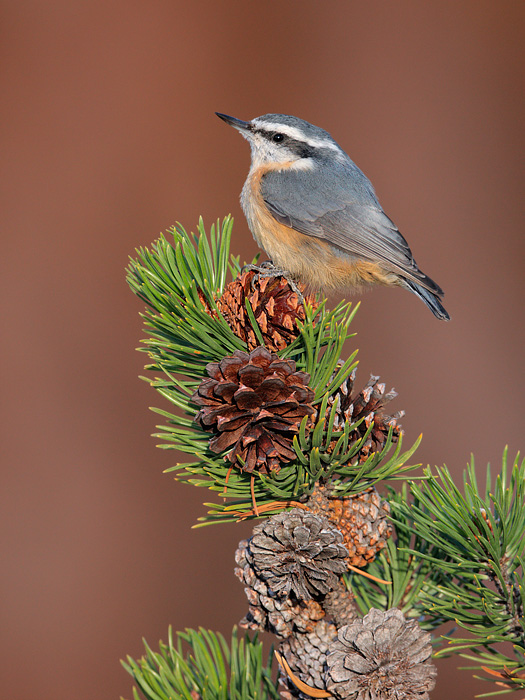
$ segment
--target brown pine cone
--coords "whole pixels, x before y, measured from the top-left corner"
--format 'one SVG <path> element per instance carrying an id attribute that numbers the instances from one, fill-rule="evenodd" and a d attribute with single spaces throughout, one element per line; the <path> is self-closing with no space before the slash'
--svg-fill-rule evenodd
<path id="1" fill-rule="evenodd" d="M 393 608 L 386 611 L 373 609 L 365 616 L 338 630 L 338 639 L 331 643 L 327 658 L 326 688 L 340 700 L 391 700 L 395 698 L 406 700 L 428 700 L 435 683 L 436 669 L 431 660 L 432 651 L 430 634 L 421 630 L 414 619 L 407 620 L 399 609 Z"/>
<path id="2" fill-rule="evenodd" d="M 240 543 L 235 555 L 236 564 L 235 574 L 244 585 L 249 607 L 248 613 L 239 623 L 242 628 L 271 632 L 282 639 L 289 637 L 292 633 L 311 631 L 319 620 L 323 618 L 324 613 L 319 603 L 313 600 L 307 602 L 279 597 L 270 589 L 266 581 L 258 577 L 254 569 L 248 541 L 243 539 Z"/>
<path id="3" fill-rule="evenodd" d="M 392 526 L 388 519 L 390 512 L 390 507 L 387 501 L 382 500 L 376 489 L 372 487 L 358 494 L 343 498 L 330 497 L 327 488 L 317 484 L 306 504 L 307 508 L 313 512 L 323 515 L 343 534 L 343 542 L 349 552 L 348 563 L 355 567 L 363 567 L 374 559 L 380 550 L 384 548 L 388 539 L 392 533 Z"/>
<path id="4" fill-rule="evenodd" d="M 331 644 L 337 639 L 337 628 L 323 619 L 317 623 L 311 632 L 295 634 L 281 643 L 279 650 L 296 676 L 310 687 L 326 691 L 326 657 Z M 280 669 L 279 677 L 280 695 L 283 700 L 292 700 L 296 698 L 303 700 L 311 700 L 311 696 L 303 694 L 284 671 Z"/>
<path id="5" fill-rule="evenodd" d="M 371 452 L 380 452 L 385 444 L 391 426 L 393 430 L 393 439 L 396 443 L 401 432 L 401 427 L 398 423 L 398 419 L 404 415 L 404 411 L 398 412 L 391 416 L 384 412 L 384 406 L 398 395 L 393 389 L 385 394 L 385 387 L 384 383 L 378 383 L 379 377 L 372 375 L 364 388 L 358 393 L 354 393 L 355 369 L 347 379 L 329 399 L 326 415 L 328 421 L 334 402 L 338 403 L 335 415 L 334 430 L 343 431 L 345 423 L 354 423 L 359 419 L 364 418 L 363 422 L 357 427 L 355 440 L 362 439 L 372 422 L 373 428 L 359 454 L 359 461 L 365 461 Z"/>
<path id="6" fill-rule="evenodd" d="M 246 310 L 246 302 L 250 303 L 266 347 L 275 352 L 284 348 L 298 336 L 297 320 L 305 321 L 304 307 L 284 277 L 260 277 L 253 271 L 245 271 L 226 286 L 223 294 L 217 302 L 217 306 L 233 332 L 247 344 L 249 351 L 260 345 Z M 308 296 L 304 300 L 316 308 L 318 305 L 313 296 Z"/>
<path id="7" fill-rule="evenodd" d="M 204 429 L 214 432 L 215 436 L 210 439 L 210 449 L 217 453 L 229 450 L 228 459 L 242 471 L 250 472 L 257 471 L 266 474 L 279 471 L 282 462 L 287 462 L 296 458 L 292 443 L 304 417 L 313 415 L 315 411 L 310 402 L 314 399 L 314 392 L 307 385 L 310 378 L 308 374 L 296 371 L 296 364 L 291 360 L 282 360 L 261 346 L 249 353 L 238 351 L 217 363 L 207 364 L 208 378 L 204 379 L 191 399 L 201 408 L 195 419 Z"/>

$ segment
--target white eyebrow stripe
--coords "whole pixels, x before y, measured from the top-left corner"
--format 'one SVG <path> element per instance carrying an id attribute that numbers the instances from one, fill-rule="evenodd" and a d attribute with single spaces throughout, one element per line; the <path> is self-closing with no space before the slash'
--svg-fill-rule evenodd
<path id="1" fill-rule="evenodd" d="M 307 138 L 301 130 L 295 127 L 288 125 L 275 122 L 269 122 L 254 120 L 253 123 L 256 128 L 261 128 L 261 129 L 273 132 L 277 131 L 291 137 L 292 138 L 313 147 L 319 147 L 328 148 L 336 151 L 340 150 L 338 146 L 334 144 L 331 140 L 325 139 L 313 139 Z"/>

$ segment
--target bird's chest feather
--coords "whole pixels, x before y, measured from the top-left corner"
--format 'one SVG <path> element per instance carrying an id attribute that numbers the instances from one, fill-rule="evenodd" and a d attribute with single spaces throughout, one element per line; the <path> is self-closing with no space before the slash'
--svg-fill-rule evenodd
<path id="1" fill-rule="evenodd" d="M 305 236 L 278 222 L 270 213 L 261 193 L 261 180 L 264 175 L 272 170 L 284 169 L 291 166 L 292 162 L 267 165 L 251 170 L 245 183 L 241 195 L 241 205 L 247 220 L 250 229 L 258 245 L 262 247 L 275 264 L 282 267 L 286 267 L 292 255 L 300 254 L 304 247 Z"/>

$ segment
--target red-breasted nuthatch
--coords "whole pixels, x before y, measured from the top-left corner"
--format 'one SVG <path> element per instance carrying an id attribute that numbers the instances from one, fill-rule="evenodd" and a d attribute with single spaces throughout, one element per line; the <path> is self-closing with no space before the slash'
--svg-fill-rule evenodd
<path id="1" fill-rule="evenodd" d="M 449 316 L 440 301 L 443 291 L 435 282 L 419 270 L 406 241 L 395 225 L 383 211 L 370 182 L 328 132 L 294 116 L 278 114 L 267 114 L 246 122 L 217 112 L 220 118 L 235 128 L 249 141 L 251 149 L 251 167 L 241 195 L 241 204 L 254 238 L 265 251 L 281 274 L 287 274 L 315 290 L 322 289 L 326 291 L 349 290 L 375 284 L 404 287 L 419 296 L 438 319 L 449 320 Z"/>

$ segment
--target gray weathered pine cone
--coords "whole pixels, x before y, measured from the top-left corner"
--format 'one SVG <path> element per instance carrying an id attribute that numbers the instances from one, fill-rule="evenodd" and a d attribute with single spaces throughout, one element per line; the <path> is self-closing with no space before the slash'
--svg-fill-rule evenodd
<path id="1" fill-rule="evenodd" d="M 399 609 L 393 608 L 386 611 L 373 609 L 361 619 L 339 629 L 337 639 L 331 644 L 327 659 L 326 688 L 339 700 L 429 700 L 429 693 L 435 686 L 436 669 L 431 660 L 432 651 L 430 634 L 421 630 L 414 619 L 407 620 Z"/>
<path id="2" fill-rule="evenodd" d="M 333 622 L 338 628 L 351 623 L 359 616 L 358 609 L 353 595 L 342 582 L 335 589 L 326 595 L 322 603 L 323 610 L 325 611 L 326 619 Z"/>
<path id="3" fill-rule="evenodd" d="M 341 576 L 346 570 L 347 548 L 343 545 L 341 532 L 331 525 L 325 517 L 300 509 L 295 509 L 271 517 L 256 526 L 249 541 L 249 547 L 255 572 L 276 595 L 284 597 L 293 594 L 297 599 L 306 601 L 319 598 L 337 587 Z"/>
<path id="4" fill-rule="evenodd" d="M 318 621 L 323 618 L 325 613 L 318 602 L 313 600 L 306 602 L 298 600 L 293 600 L 288 597 L 282 598 L 270 591 L 266 581 L 258 577 L 254 570 L 248 540 L 243 540 L 239 544 L 235 557 L 237 565 L 235 571 L 236 575 L 244 585 L 249 605 L 248 613 L 239 623 L 241 627 L 253 630 L 268 631 L 283 639 L 295 633 L 312 630 Z"/>
<path id="5" fill-rule="evenodd" d="M 334 624 L 326 622 L 323 618 L 310 632 L 302 634 L 295 634 L 280 644 L 279 650 L 288 663 L 293 673 L 302 681 L 311 687 L 326 691 L 325 681 L 326 658 L 330 644 L 337 640 L 337 630 Z M 279 678 L 281 700 L 292 700 L 296 698 L 303 700 L 311 700 L 311 696 L 306 695 L 299 690 L 281 668 Z"/>

